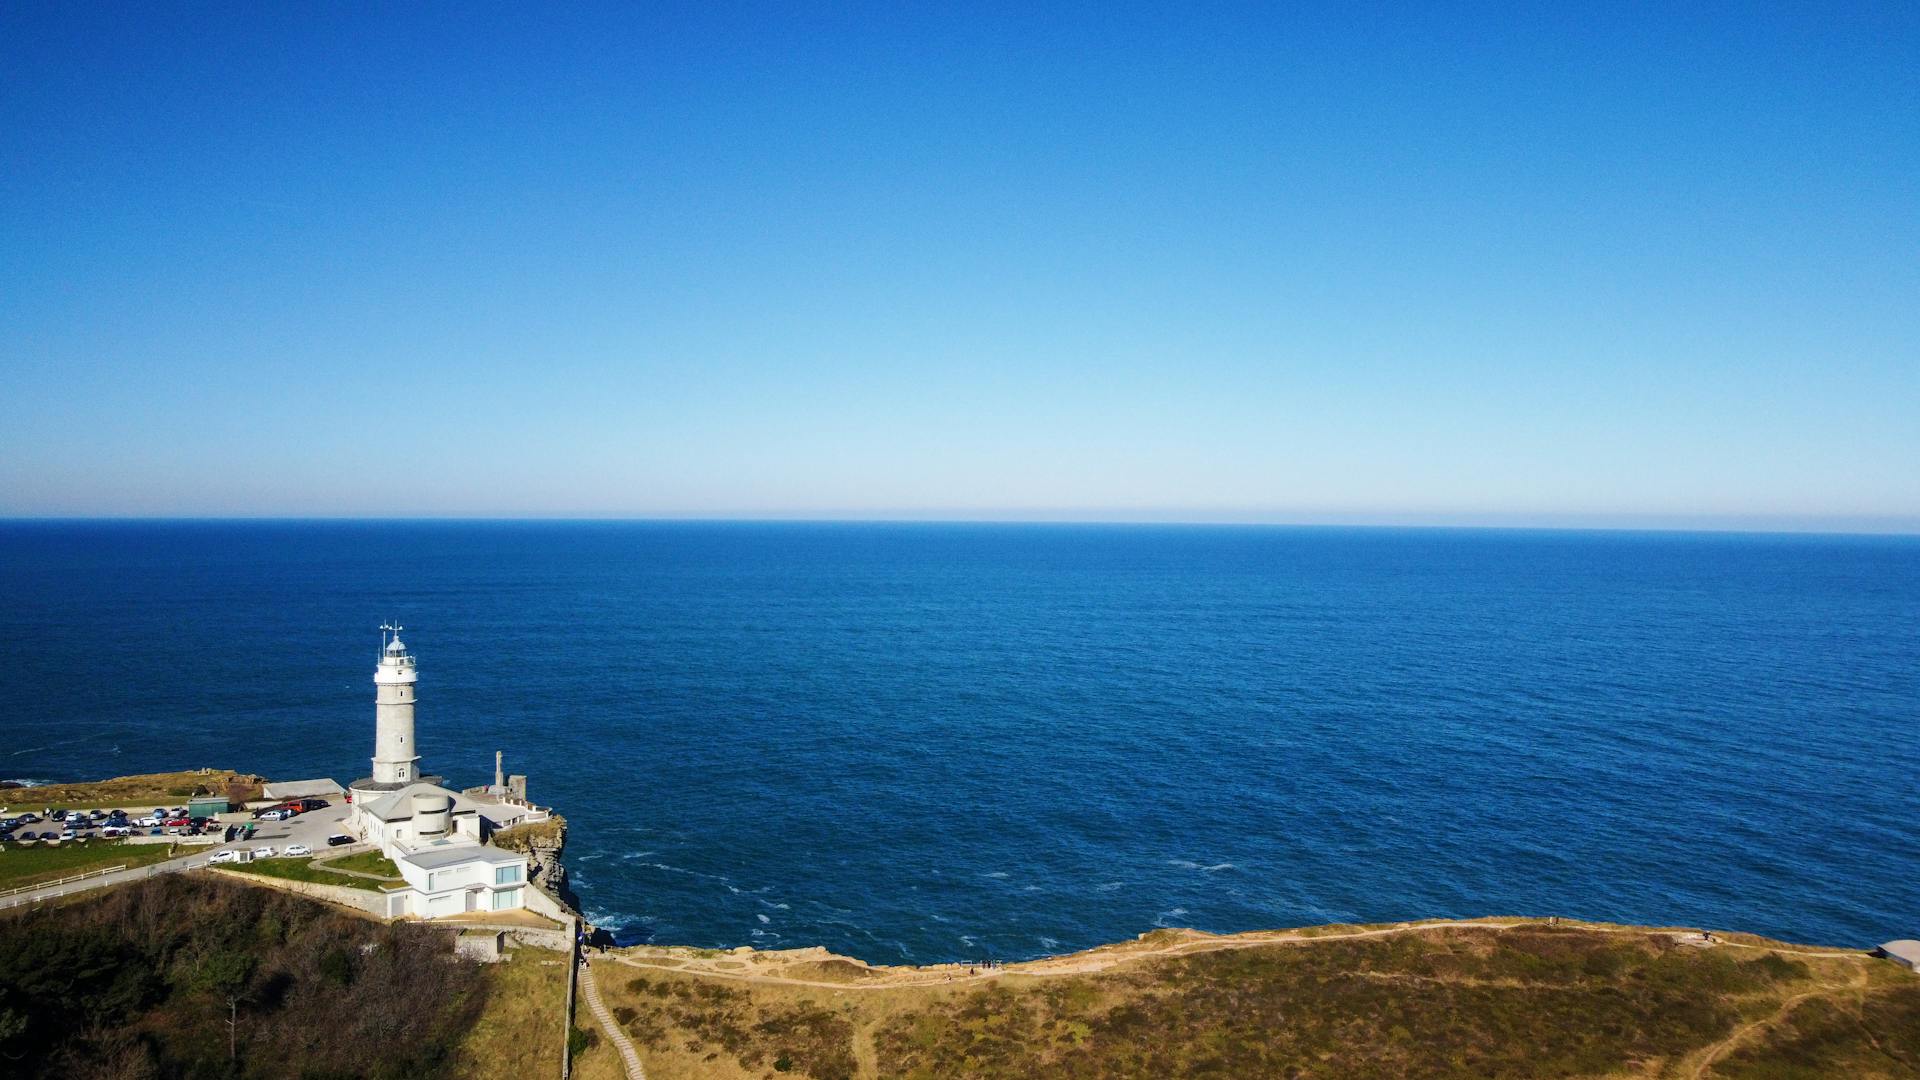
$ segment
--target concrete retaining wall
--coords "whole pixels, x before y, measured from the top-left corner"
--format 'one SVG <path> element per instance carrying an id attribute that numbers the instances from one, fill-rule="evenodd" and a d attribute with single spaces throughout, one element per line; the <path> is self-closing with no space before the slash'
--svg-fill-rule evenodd
<path id="1" fill-rule="evenodd" d="M 207 868 L 224 878 L 249 884 L 274 888 L 348 907 L 385 919 L 386 915 L 386 893 L 231 871 L 218 866 Z"/>
<path id="2" fill-rule="evenodd" d="M 535 884 L 522 888 L 523 903 L 526 909 L 563 923 L 575 917 L 574 913 Z"/>

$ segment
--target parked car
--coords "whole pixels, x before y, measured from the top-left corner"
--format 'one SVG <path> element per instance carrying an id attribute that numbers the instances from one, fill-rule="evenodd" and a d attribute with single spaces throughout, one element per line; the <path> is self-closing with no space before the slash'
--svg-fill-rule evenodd
<path id="1" fill-rule="evenodd" d="M 242 861 L 242 851 L 232 849 L 215 852 L 208 861 L 213 864 L 230 863 L 236 863 Z"/>
<path id="2" fill-rule="evenodd" d="M 159 836 L 164 835 L 165 830 L 161 827 L 154 827 L 149 830 L 148 835 L 155 836 Z"/>
<path id="3" fill-rule="evenodd" d="M 58 821 L 63 821 L 67 816 L 67 810 L 55 808 L 49 811 L 48 816 L 51 820 Z"/>
<path id="4" fill-rule="evenodd" d="M 304 812 L 311 812 L 328 807 L 330 805 L 327 800 L 319 798 L 306 798 L 298 801 L 299 808 Z"/>
<path id="5" fill-rule="evenodd" d="M 116 838 L 125 837 L 131 834 L 131 830 L 122 826 L 109 825 L 101 830 L 101 836 L 105 838 Z"/>
<path id="6" fill-rule="evenodd" d="M 280 821 L 285 820 L 291 816 L 290 812 L 282 808 L 273 808 L 263 811 L 257 815 L 260 820 L 269 821 Z"/>
<path id="7" fill-rule="evenodd" d="M 289 857 L 309 856 L 313 853 L 307 845 L 297 843 L 288 845 L 282 854 Z"/>
<path id="8" fill-rule="evenodd" d="M 134 820 L 132 824 L 135 826 L 145 828 L 155 826 L 162 823 L 162 819 L 151 815 L 147 815 Z"/>
<path id="9" fill-rule="evenodd" d="M 327 845 L 336 847 L 353 843 L 353 837 L 345 834 L 336 834 L 328 837 L 326 840 Z"/>
<path id="10" fill-rule="evenodd" d="M 264 846 L 252 849 L 252 858 L 269 858 L 277 855 L 276 849 L 270 845 Z"/>
<path id="11" fill-rule="evenodd" d="M 168 818 L 164 823 L 169 826 L 182 827 L 191 824 L 191 820 L 183 815 L 177 815 Z"/>

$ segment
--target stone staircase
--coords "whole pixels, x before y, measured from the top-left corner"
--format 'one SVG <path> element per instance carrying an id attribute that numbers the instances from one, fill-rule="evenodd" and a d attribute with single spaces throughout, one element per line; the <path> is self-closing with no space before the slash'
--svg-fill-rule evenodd
<path id="1" fill-rule="evenodd" d="M 589 966 L 582 964 L 578 971 L 579 986 L 590 1011 L 619 1051 L 624 1062 L 627 1076 L 632 1080 L 645 1080 L 645 1072 L 639 1056 L 629 1037 L 616 1022 L 599 994 Z"/>

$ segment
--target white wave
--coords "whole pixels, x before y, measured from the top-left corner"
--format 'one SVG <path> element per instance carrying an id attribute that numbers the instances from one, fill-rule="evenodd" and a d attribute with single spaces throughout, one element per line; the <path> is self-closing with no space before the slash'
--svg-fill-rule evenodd
<path id="1" fill-rule="evenodd" d="M 1115 890 L 1123 887 L 1123 882 L 1107 882 L 1096 887 L 1096 891 L 1102 892 Z"/>
<path id="2" fill-rule="evenodd" d="M 1049 950 L 1057 950 L 1061 944 L 1058 940 L 1045 936 L 1041 936 L 1037 939 L 1043 947 Z"/>
<path id="3" fill-rule="evenodd" d="M 587 908 L 584 913 L 588 921 L 597 927 L 610 930 L 624 929 L 638 921 L 652 921 L 647 918 L 626 913 L 610 912 L 592 908 Z"/>
<path id="4" fill-rule="evenodd" d="M 1199 868 L 1205 872 L 1216 872 L 1235 868 L 1233 863 L 1221 863 Z"/>
<path id="5" fill-rule="evenodd" d="M 1156 915 L 1152 925 L 1159 927 L 1171 927 L 1174 921 L 1189 913 L 1185 908 L 1177 907 Z"/>
<path id="6" fill-rule="evenodd" d="M 1007 872 L 1003 871 L 986 872 L 981 876 L 994 879 L 1006 879 L 1011 875 Z"/>
<path id="7" fill-rule="evenodd" d="M 657 851 L 642 851 L 623 854 L 621 857 L 624 860 L 635 859 L 657 854 Z"/>
<path id="8" fill-rule="evenodd" d="M 764 925 L 770 924 L 771 920 L 766 914 L 756 914 L 756 918 Z"/>

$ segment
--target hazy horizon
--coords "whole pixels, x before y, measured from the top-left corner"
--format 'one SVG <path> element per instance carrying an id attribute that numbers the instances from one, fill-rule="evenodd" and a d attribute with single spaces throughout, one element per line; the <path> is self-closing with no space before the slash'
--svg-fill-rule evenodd
<path id="1" fill-rule="evenodd" d="M 1023 516 L 985 512 L 970 516 L 952 512 L 810 515 L 767 512 L 753 514 L 559 515 L 469 514 L 415 515 L 299 515 L 295 514 L 207 515 L 0 515 L 0 524 L 117 523 L 239 524 L 252 523 L 377 524 L 383 523 L 560 524 L 726 524 L 1099 526 L 1236 527 L 1290 529 L 1407 529 L 1564 532 L 1619 532 L 1888 537 L 1920 537 L 1920 521 L 1901 518 L 1837 518 L 1803 519 L 1757 516 L 1693 516 L 1523 515 L 1271 514 L 1184 514 L 1172 511 L 1156 516 L 1124 516 L 1090 510 Z"/>

